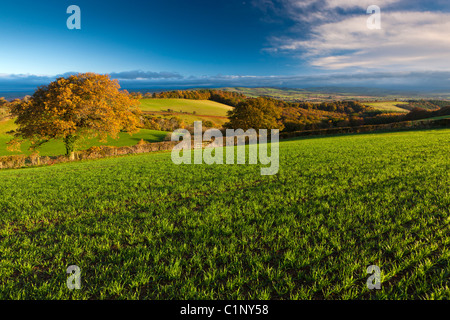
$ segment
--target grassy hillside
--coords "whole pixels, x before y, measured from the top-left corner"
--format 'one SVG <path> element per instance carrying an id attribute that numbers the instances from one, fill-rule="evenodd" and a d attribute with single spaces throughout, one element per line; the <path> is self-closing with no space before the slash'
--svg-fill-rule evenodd
<path id="1" fill-rule="evenodd" d="M 400 107 L 403 105 L 407 105 L 408 103 L 407 102 L 389 101 L 384 101 L 382 102 L 365 102 L 364 105 L 370 106 L 376 109 L 377 110 L 385 112 L 390 112 L 401 113 L 399 112 L 407 113 L 410 111 L 402 108 Z"/>
<path id="2" fill-rule="evenodd" d="M 440 116 L 436 117 L 428 118 L 417 120 L 413 120 L 416 121 L 428 121 L 437 120 L 446 119 L 450 118 L 450 115 L 443 115 L 445 116 Z"/>
<path id="3" fill-rule="evenodd" d="M 119 147 L 124 146 L 129 146 L 137 144 L 142 139 L 148 142 L 158 142 L 163 140 L 168 133 L 169 132 L 141 129 L 138 133 L 131 135 L 124 133 L 119 133 L 119 139 L 115 139 L 109 138 L 106 144 L 93 139 L 90 139 L 83 142 L 78 147 L 79 150 L 84 150 L 94 146 L 106 145 Z M 5 133 L 16 128 L 13 120 L 8 120 L 6 121 L 0 121 L 0 156 L 3 156 L 23 153 L 28 155 L 31 153 L 28 149 L 30 145 L 29 143 L 24 143 L 21 148 L 21 152 L 17 151 L 12 152 L 7 149 L 7 142 L 11 140 L 11 136 Z M 39 149 L 42 156 L 52 156 L 65 154 L 65 149 L 63 141 L 51 141 L 45 144 Z"/>
<path id="4" fill-rule="evenodd" d="M 210 121 L 216 125 L 221 126 L 228 121 L 227 112 L 233 107 L 212 101 L 206 100 L 171 99 L 142 99 L 140 107 L 142 111 L 152 114 L 155 116 L 166 118 L 170 118 L 176 116 L 183 120 L 186 123 L 192 125 L 194 121 L 204 121 L 202 122 Z"/>
<path id="5" fill-rule="evenodd" d="M 277 176 L 261 176 L 259 165 L 173 165 L 170 153 L 150 154 L 26 169 L 0 171 L 0 299 L 98 298 L 103 299 L 362 299 L 449 298 L 450 242 L 450 176 L 448 156 L 450 152 L 450 129 L 310 138 L 280 142 L 280 170 Z M 66 267 L 76 264 L 81 268 L 81 290 L 68 291 Z M 381 290 L 367 290 L 368 265 L 381 267 Z"/>
<path id="6" fill-rule="evenodd" d="M 140 107 L 142 111 L 157 111 L 161 112 L 170 109 L 176 112 L 185 112 L 192 113 L 195 111 L 197 115 L 203 115 L 218 116 L 227 117 L 227 111 L 232 110 L 232 107 L 219 103 L 213 101 L 205 100 L 172 99 L 142 99 Z"/>

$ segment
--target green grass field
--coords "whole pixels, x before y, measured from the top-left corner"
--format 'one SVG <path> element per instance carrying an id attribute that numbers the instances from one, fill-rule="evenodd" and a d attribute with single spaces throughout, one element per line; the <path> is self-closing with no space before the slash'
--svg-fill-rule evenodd
<path id="1" fill-rule="evenodd" d="M 157 112 L 166 111 L 169 109 L 173 110 L 175 112 L 184 112 L 193 113 L 194 111 L 199 115 L 219 116 L 223 117 L 227 117 L 227 111 L 232 110 L 232 107 L 219 103 L 213 101 L 205 100 L 172 99 L 142 99 L 140 109 L 143 111 L 159 111 Z"/>
<path id="2" fill-rule="evenodd" d="M 217 126 L 221 126 L 227 122 L 228 122 L 227 113 L 233 107 L 212 101 L 206 100 L 171 99 L 142 99 L 140 107 L 142 111 L 147 112 L 154 113 L 155 116 L 159 116 L 165 118 L 169 118 L 176 116 L 183 120 L 186 124 L 193 125 L 194 121 L 201 121 L 203 122 L 210 121 Z M 160 114 L 161 112 L 165 112 L 169 109 L 173 110 L 171 114 Z M 181 112 L 186 112 L 191 114 L 181 114 Z M 197 114 L 193 114 L 194 110 Z"/>
<path id="3" fill-rule="evenodd" d="M 0 299 L 434 299 L 449 299 L 450 245 L 450 129 L 439 130 L 316 137 L 280 142 L 280 172 L 274 176 L 260 176 L 260 165 L 173 165 L 170 153 L 147 154 L 23 169 L 0 171 Z M 366 269 L 370 264 L 381 267 L 381 290 L 368 290 Z M 68 265 L 81 267 L 81 290 L 70 291 L 66 286 Z"/>
<path id="4" fill-rule="evenodd" d="M 409 111 L 400 107 L 397 106 L 400 105 L 408 104 L 407 102 L 389 101 L 384 101 L 382 102 L 364 102 L 364 105 L 370 106 L 376 109 L 377 110 L 387 112 L 399 112 L 408 113 Z"/>
<path id="5" fill-rule="evenodd" d="M 446 119 L 450 118 L 450 115 L 444 115 L 446 116 L 441 116 L 429 118 L 427 118 L 419 120 L 414 120 L 417 121 L 426 121 L 437 120 Z"/>
<path id="6" fill-rule="evenodd" d="M 106 145 L 119 147 L 124 146 L 131 146 L 137 144 L 142 139 L 148 142 L 158 142 L 163 140 L 168 133 L 168 132 L 159 131 L 142 129 L 137 133 L 132 135 L 125 133 L 119 133 L 119 139 L 108 138 L 106 144 L 95 139 L 88 139 L 80 144 L 77 149 L 81 150 L 85 150 L 93 146 L 97 146 Z M 31 143 L 24 143 L 21 148 L 21 151 L 11 151 L 7 150 L 7 142 L 11 140 L 11 136 L 5 133 L 16 128 L 13 120 L 8 120 L 6 121 L 0 122 L 0 156 L 4 156 L 16 154 L 24 154 L 28 155 L 31 153 L 28 149 Z M 55 140 L 44 144 L 39 150 L 41 156 L 53 156 L 65 154 L 65 147 L 63 142 L 59 140 Z"/>

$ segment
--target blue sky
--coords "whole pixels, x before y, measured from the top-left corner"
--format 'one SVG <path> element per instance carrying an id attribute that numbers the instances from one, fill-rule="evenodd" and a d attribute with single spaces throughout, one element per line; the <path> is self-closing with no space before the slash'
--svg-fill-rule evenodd
<path id="1" fill-rule="evenodd" d="M 22 1 L 2 3 L 0 9 L 0 40 L 8 45 L 7 50 L 1 53 L 1 73 L 12 73 L 53 74 L 75 71 L 115 72 L 134 70 L 161 72 L 175 72 L 191 75 L 204 75 L 225 73 L 262 74 L 288 71 L 283 62 L 261 52 L 267 37 L 271 32 L 273 26 L 262 21 L 263 13 L 255 6 L 234 0 L 220 1 L 186 0 L 143 1 L 94 1 L 73 0 L 69 1 Z M 77 4 L 81 8 L 82 30 L 67 30 L 66 25 L 66 8 L 72 4 Z"/>
<path id="2" fill-rule="evenodd" d="M 447 86 L 450 82 L 450 2 L 446 0 L 425 1 L 411 0 L 223 0 L 105 1 L 66 0 L 19 1 L 0 3 L 0 90 L 30 86 L 48 82 L 57 75 L 75 72 L 94 72 L 110 74 L 126 86 L 200 85 L 205 86 L 238 85 L 259 86 L 285 86 L 300 87 L 334 85 L 401 86 Z M 366 9 L 370 4 L 377 4 L 381 9 L 381 30 L 368 30 L 366 23 L 368 16 Z M 81 9 L 81 30 L 68 30 L 66 21 L 70 15 L 65 12 L 70 5 L 78 5 Z"/>

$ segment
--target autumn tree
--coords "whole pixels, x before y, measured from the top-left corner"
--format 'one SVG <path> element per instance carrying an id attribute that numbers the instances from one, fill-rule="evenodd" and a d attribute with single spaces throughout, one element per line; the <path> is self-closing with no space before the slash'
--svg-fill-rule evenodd
<path id="1" fill-rule="evenodd" d="M 1 121 L 8 117 L 9 113 L 9 103 L 4 97 L 0 97 L 0 121 Z"/>
<path id="2" fill-rule="evenodd" d="M 96 138 L 105 142 L 108 136 L 117 138 L 119 132 L 124 131 L 131 133 L 137 132 L 139 123 L 139 100 L 135 99 L 126 91 L 121 91 L 117 80 L 111 80 L 109 76 L 92 73 L 85 73 L 58 79 L 48 85 L 39 87 L 32 96 L 15 105 L 11 109 L 11 114 L 17 117 L 15 122 L 18 127 L 13 133 L 15 138 L 9 143 L 11 150 L 19 146 L 25 139 L 31 141 L 31 149 L 35 149 L 45 143 L 53 139 L 60 139 L 64 141 L 67 155 L 73 155 L 75 143 L 82 138 Z"/>
<path id="3" fill-rule="evenodd" d="M 225 127 L 233 129 L 241 129 L 245 130 L 252 129 L 278 129 L 282 130 L 284 127 L 280 120 L 282 113 L 282 109 L 277 106 L 272 100 L 265 98 L 252 98 L 239 102 L 234 109 L 228 112 L 229 122 L 225 124 Z"/>
<path id="4" fill-rule="evenodd" d="M 4 97 L 0 97 L 0 107 L 4 106 L 4 105 L 8 104 L 8 102 Z"/>

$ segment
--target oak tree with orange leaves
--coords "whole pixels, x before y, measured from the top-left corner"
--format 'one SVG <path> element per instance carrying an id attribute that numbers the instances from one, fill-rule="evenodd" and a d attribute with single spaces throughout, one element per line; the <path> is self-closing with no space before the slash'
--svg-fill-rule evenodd
<path id="1" fill-rule="evenodd" d="M 66 78 L 61 77 L 48 85 L 39 87 L 33 95 L 12 107 L 11 114 L 17 117 L 15 122 L 19 127 L 13 132 L 14 138 L 10 143 L 10 149 L 19 147 L 24 140 L 32 141 L 30 149 L 34 150 L 43 144 L 53 139 L 62 139 L 65 144 L 67 155 L 73 155 L 75 143 L 81 138 L 95 137 L 104 142 L 108 136 L 117 138 L 119 132 L 124 131 L 134 133 L 138 131 L 140 111 L 138 107 L 140 101 L 134 98 L 126 91 L 121 91 L 117 80 L 111 80 L 109 76 L 92 73 L 85 73 L 70 76 Z"/>

